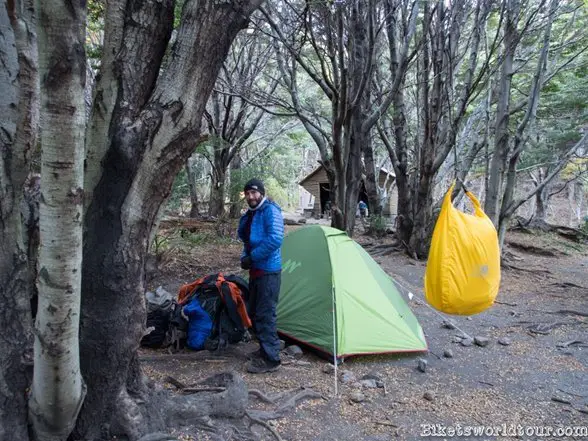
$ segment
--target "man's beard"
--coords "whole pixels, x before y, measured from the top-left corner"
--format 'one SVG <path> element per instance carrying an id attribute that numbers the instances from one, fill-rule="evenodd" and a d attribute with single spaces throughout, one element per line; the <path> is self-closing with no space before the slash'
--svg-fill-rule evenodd
<path id="1" fill-rule="evenodd" d="M 248 205 L 250 208 L 254 208 L 258 206 L 263 198 L 258 198 L 260 199 L 255 199 L 251 201 L 247 201 Z"/>

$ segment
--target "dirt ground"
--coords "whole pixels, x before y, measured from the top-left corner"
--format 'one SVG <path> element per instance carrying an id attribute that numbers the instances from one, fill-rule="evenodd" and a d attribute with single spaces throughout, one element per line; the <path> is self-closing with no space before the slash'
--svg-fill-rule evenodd
<path id="1" fill-rule="evenodd" d="M 379 254 L 373 257 L 398 283 L 404 296 L 421 323 L 429 346 L 427 354 L 351 358 L 338 366 L 339 372 L 351 371 L 358 380 L 369 373 L 380 380 L 386 388 L 359 388 L 356 382 L 344 384 L 338 380 L 338 393 L 335 397 L 335 375 L 322 372 L 328 363 L 305 349 L 302 358 L 297 360 L 286 357 L 281 371 L 263 375 L 252 375 L 245 372 L 247 354 L 257 347 L 252 343 L 240 343 L 219 354 L 186 350 L 171 354 L 165 350 L 142 350 L 143 365 L 148 375 L 160 382 L 171 376 L 185 384 L 194 384 L 210 375 L 232 369 L 242 375 L 249 387 L 270 395 L 306 387 L 320 393 L 324 398 L 302 400 L 284 417 L 268 422 L 284 441 L 306 441 L 459 439 L 478 440 L 511 439 L 588 439 L 588 266 L 588 249 L 556 236 L 513 233 L 507 239 L 513 268 L 503 270 L 501 288 L 495 305 L 483 313 L 470 317 L 449 317 L 432 310 L 424 300 L 422 285 L 425 263 L 413 261 L 401 253 Z M 151 274 L 150 288 L 161 286 L 175 294 L 180 285 L 208 273 L 221 271 L 238 274 L 239 243 L 230 239 L 210 240 L 212 232 L 195 230 L 186 237 L 169 237 L 160 250 L 159 269 Z M 222 433 L 216 434 L 188 427 L 178 429 L 178 435 L 187 440 L 222 439 Z M 487 346 L 464 346 L 457 340 L 463 333 L 490 339 Z M 250 409 L 275 410 L 280 404 L 265 404 L 251 395 Z M 277 439 L 265 428 L 256 425 L 254 432 L 260 439 Z M 355 240 L 367 246 L 387 242 L 359 235 Z M 425 373 L 417 368 L 419 358 L 427 361 Z M 468 431 L 468 425 L 484 431 L 479 437 Z M 458 329 L 447 329 L 442 323 L 451 319 Z M 364 395 L 364 401 L 358 403 L 351 400 L 358 392 Z M 564 429 L 562 436 L 549 435 L 548 430 Z M 579 433 L 570 432 L 572 426 L 583 426 Z M 408 292 L 414 293 L 413 300 L 408 299 Z M 524 251 L 529 245 L 537 248 Z"/>

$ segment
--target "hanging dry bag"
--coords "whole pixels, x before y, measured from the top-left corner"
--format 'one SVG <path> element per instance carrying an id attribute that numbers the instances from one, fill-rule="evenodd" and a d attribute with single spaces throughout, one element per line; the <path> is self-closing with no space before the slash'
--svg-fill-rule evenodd
<path id="1" fill-rule="evenodd" d="M 434 231 L 425 274 L 425 294 L 427 302 L 436 309 L 447 314 L 464 315 L 472 315 L 482 312 L 492 305 L 498 293 L 500 282 L 500 254 L 497 233 L 493 223 L 483 211 L 478 200 L 472 193 L 466 192 L 474 207 L 474 214 L 463 213 L 455 208 L 451 199 L 455 183 L 445 195 L 442 206 Z"/>

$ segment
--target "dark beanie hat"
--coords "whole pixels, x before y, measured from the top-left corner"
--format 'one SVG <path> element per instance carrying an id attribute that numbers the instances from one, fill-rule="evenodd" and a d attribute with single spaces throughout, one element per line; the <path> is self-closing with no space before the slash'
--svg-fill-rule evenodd
<path id="1" fill-rule="evenodd" d="M 257 190 L 263 197 L 265 194 L 265 190 L 263 182 L 261 180 L 253 178 L 246 183 L 244 187 L 244 191 L 246 192 L 249 190 Z"/>

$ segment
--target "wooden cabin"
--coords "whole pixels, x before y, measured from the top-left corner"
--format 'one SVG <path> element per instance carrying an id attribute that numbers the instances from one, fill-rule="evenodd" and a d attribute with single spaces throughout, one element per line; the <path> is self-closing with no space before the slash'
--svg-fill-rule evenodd
<path id="1" fill-rule="evenodd" d="M 324 166 L 320 165 L 298 183 L 300 186 L 314 197 L 314 204 L 312 208 L 302 207 L 306 213 L 310 211 L 311 216 L 318 217 L 324 213 L 325 206 L 330 197 L 330 187 L 327 175 Z M 394 218 L 397 214 L 397 199 L 398 201 L 397 189 L 394 184 L 395 174 L 392 172 L 382 168 L 380 169 L 378 186 L 385 187 L 388 193 L 386 197 L 386 201 L 383 208 L 383 216 Z M 368 210 L 370 209 L 363 179 L 360 185 L 360 190 L 358 202 L 362 200 L 368 204 Z"/>

